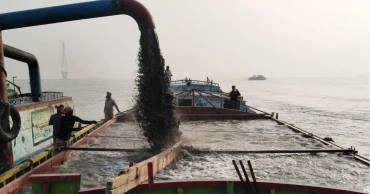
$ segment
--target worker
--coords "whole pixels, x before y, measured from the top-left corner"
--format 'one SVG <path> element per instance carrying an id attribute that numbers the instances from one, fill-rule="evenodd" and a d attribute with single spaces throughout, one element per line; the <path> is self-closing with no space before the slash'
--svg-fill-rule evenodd
<path id="1" fill-rule="evenodd" d="M 229 94 L 230 99 L 231 103 L 230 105 L 231 107 L 229 108 L 236 109 L 239 107 L 238 97 L 241 96 L 240 92 L 236 89 L 234 85 L 232 86 L 232 90 Z"/>
<path id="2" fill-rule="evenodd" d="M 52 115 L 51 116 L 49 121 L 49 125 L 53 125 L 53 144 L 55 144 L 56 140 L 57 133 L 59 132 L 60 126 L 60 120 L 63 115 L 62 114 L 64 109 L 64 105 L 60 104 L 62 105 L 56 106 L 54 107 L 57 109 L 57 113 Z"/>
<path id="3" fill-rule="evenodd" d="M 120 111 L 115 101 L 111 98 L 112 94 L 111 92 L 107 92 L 105 103 L 104 111 L 105 115 L 105 121 L 107 121 L 113 118 L 113 106 L 115 107 L 118 112 L 120 112 Z"/>
<path id="4" fill-rule="evenodd" d="M 78 131 L 82 129 L 81 125 L 80 127 L 74 128 L 75 121 L 84 124 L 94 124 L 98 123 L 95 120 L 91 121 L 87 121 L 83 120 L 78 117 L 73 115 L 73 110 L 71 107 L 67 106 L 68 107 L 65 107 L 63 112 L 64 116 L 61 117 L 60 122 L 60 128 L 58 133 L 56 137 L 55 150 L 55 154 L 59 152 L 61 147 L 68 147 L 68 140 L 69 140 L 72 133 L 72 131 Z"/>
<path id="5" fill-rule="evenodd" d="M 167 78 L 169 82 L 170 84 L 171 82 L 171 80 L 172 74 L 169 68 L 169 66 L 166 66 L 166 70 L 165 73 Z"/>

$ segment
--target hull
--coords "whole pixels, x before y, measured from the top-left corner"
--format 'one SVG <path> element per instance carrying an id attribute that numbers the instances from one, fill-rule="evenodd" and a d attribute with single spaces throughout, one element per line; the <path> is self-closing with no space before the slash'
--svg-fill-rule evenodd
<path id="1" fill-rule="evenodd" d="M 270 114 L 264 113 L 253 113 L 245 112 L 229 109 L 225 109 L 209 107 L 179 107 L 177 106 L 175 110 L 177 115 L 179 115 L 181 121 L 202 120 L 242 120 L 265 119 L 269 119 Z M 134 113 L 133 109 L 129 109 L 120 113 L 116 115 L 118 122 L 130 122 L 135 121 L 134 117 Z"/>
<path id="2" fill-rule="evenodd" d="M 70 150 L 68 151 L 62 152 L 54 156 L 42 163 L 32 170 L 22 175 L 0 189 L 0 193 L 3 194 L 16 194 L 22 187 L 26 186 L 29 182 L 29 177 L 34 174 L 46 173 L 52 171 L 53 167 L 61 165 L 63 162 L 69 155 L 72 151 Z M 87 144 L 91 139 L 108 128 L 117 120 L 114 119 L 107 122 L 98 128 L 93 131 L 83 138 L 81 138 L 72 146 L 77 147 Z"/>
<path id="3" fill-rule="evenodd" d="M 14 106 L 19 112 L 22 120 L 21 129 L 16 139 L 12 140 L 13 150 L 12 148 L 13 154 L 14 164 L 16 165 L 21 163 L 26 160 L 50 148 L 52 144 L 53 140 L 53 126 L 48 124 L 51 115 L 55 113 L 55 106 L 61 104 L 65 106 L 69 106 L 73 107 L 72 97 L 64 97 L 55 100 L 19 105 Z"/>
<path id="4" fill-rule="evenodd" d="M 261 119 L 264 119 L 267 114 L 261 113 L 262 114 L 245 112 L 231 109 L 226 109 L 210 107 L 176 107 L 176 112 L 180 117 L 181 120 L 205 120 L 209 119 L 226 120 L 232 119 L 239 120 Z"/>
<path id="5" fill-rule="evenodd" d="M 160 181 L 152 183 L 144 183 L 139 185 L 127 193 L 132 194 L 205 194 L 241 194 L 246 193 L 241 182 L 234 180 L 180 180 L 176 181 Z M 265 181 L 258 181 L 256 185 L 258 189 L 254 187 L 252 189 L 255 194 L 257 189 L 259 194 L 310 194 L 314 193 L 327 194 L 365 194 L 364 192 L 325 187 L 317 186 L 277 182 Z M 55 190 L 50 194 L 71 194 L 78 191 L 78 194 L 99 194 L 114 193 L 108 191 L 106 187 L 99 187 L 87 189 L 75 189 L 75 191 L 66 192 L 64 191 L 66 187 L 70 187 L 77 182 L 69 183 L 72 185 L 65 185 L 61 179 L 60 182 L 56 182 L 50 187 L 60 188 Z M 63 176 L 77 176 L 73 174 L 66 174 Z M 62 173 L 57 175 L 63 177 Z M 49 178 L 46 175 L 42 178 Z"/>
<path id="6" fill-rule="evenodd" d="M 202 194 L 206 193 L 223 194 L 238 194 L 245 193 L 241 183 L 239 181 L 231 180 L 190 180 L 186 181 L 166 181 L 156 182 L 150 190 L 148 184 L 142 184 L 137 187 L 135 191 L 130 193 L 145 194 L 149 193 L 154 194 L 160 194 L 164 193 L 169 194 L 176 194 L 180 193 L 187 194 Z M 258 181 L 257 186 L 259 193 L 264 194 L 304 194 L 321 193 L 344 194 L 362 194 L 362 192 L 345 190 L 333 188 L 316 186 L 308 185 L 302 185 L 276 182 Z"/>

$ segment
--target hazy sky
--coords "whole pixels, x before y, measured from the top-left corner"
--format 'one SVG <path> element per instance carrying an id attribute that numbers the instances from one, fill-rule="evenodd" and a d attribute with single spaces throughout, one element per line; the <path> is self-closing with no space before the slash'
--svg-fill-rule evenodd
<path id="1" fill-rule="evenodd" d="M 355 76 L 369 73 L 369 43 L 370 5 L 369 0 L 181 0 L 140 0 L 153 15 L 156 26 L 163 55 L 174 75 L 174 79 L 188 77 L 195 79 L 203 79 L 207 76 L 214 78 L 239 77 L 248 77 L 254 74 L 262 74 L 268 77 L 301 76 L 307 77 L 318 76 Z M 67 45 L 66 51 L 70 78 L 123 78 L 134 77 L 137 69 L 136 58 L 140 31 L 133 19 L 125 15 L 109 17 L 4 31 L 3 36 L 4 43 L 35 54 L 40 62 L 42 79 L 61 78 L 62 41 Z M 0 0 L 0 13 L 80 2 L 80 0 Z M 28 78 L 28 70 L 26 65 L 9 59 L 5 59 L 8 77 Z"/>

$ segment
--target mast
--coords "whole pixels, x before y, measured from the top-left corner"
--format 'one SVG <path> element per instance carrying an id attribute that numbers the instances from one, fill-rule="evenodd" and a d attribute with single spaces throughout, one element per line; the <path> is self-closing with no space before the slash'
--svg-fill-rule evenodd
<path id="1" fill-rule="evenodd" d="M 67 79 L 68 74 L 68 70 L 67 61 L 65 50 L 65 45 L 63 41 L 63 45 L 62 60 L 61 71 L 63 79 Z"/>

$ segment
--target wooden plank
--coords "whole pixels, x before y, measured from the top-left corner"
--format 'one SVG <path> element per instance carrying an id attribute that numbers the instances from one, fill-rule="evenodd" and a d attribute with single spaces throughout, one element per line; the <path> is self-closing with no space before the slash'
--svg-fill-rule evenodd
<path id="1" fill-rule="evenodd" d="M 120 193 L 121 194 L 125 193 L 148 179 L 148 174 L 147 163 L 152 161 L 153 165 L 153 176 L 159 171 L 163 169 L 173 161 L 176 157 L 180 150 L 181 146 L 181 142 L 178 142 L 173 146 L 160 153 L 127 169 L 122 172 L 123 174 L 117 177 L 112 180 L 107 182 L 107 193 L 112 194 L 116 194 Z"/>

